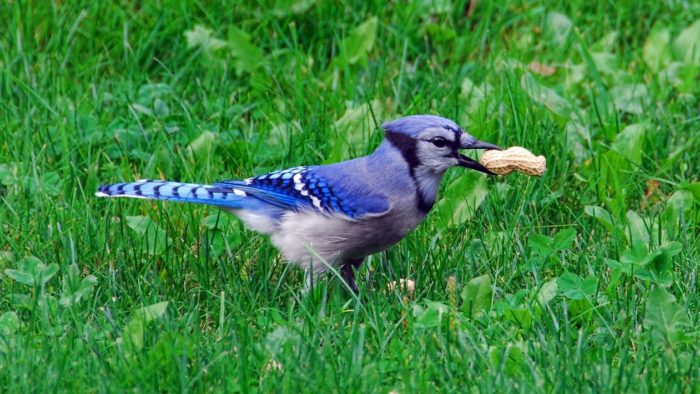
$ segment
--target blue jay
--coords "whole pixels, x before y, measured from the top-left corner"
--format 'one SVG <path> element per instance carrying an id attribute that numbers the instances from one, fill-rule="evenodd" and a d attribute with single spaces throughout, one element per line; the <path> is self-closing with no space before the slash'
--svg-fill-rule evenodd
<path id="1" fill-rule="evenodd" d="M 238 216 L 249 228 L 268 235 L 286 260 L 307 270 L 307 283 L 330 268 L 336 269 L 354 293 L 358 291 L 354 276 L 365 257 L 386 249 L 398 242 L 421 223 L 435 203 L 441 179 L 448 168 L 459 166 L 490 174 L 489 170 L 476 161 L 459 153 L 459 149 L 501 149 L 495 145 L 477 140 L 452 121 L 438 116 L 414 115 L 383 124 L 385 139 L 371 155 L 329 165 L 300 166 L 241 180 L 227 180 L 209 185 L 153 180 L 145 180 L 101 186 L 95 196 L 141 198 L 205 204 L 222 208 Z"/>

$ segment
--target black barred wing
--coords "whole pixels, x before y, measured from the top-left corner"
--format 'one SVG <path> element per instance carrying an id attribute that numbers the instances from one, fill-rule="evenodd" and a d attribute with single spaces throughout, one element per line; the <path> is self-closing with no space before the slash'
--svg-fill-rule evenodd
<path id="1" fill-rule="evenodd" d="M 225 181 L 214 184 L 216 187 L 241 189 L 248 194 L 269 203 L 283 208 L 296 210 L 312 208 L 327 213 L 341 213 L 352 218 L 358 218 L 367 214 L 383 212 L 388 208 L 388 204 L 384 199 L 368 196 L 359 198 L 346 192 L 346 188 L 339 184 L 331 184 L 325 179 L 315 174 L 314 167 L 306 167 L 302 166 L 273 172 L 241 181 Z"/>

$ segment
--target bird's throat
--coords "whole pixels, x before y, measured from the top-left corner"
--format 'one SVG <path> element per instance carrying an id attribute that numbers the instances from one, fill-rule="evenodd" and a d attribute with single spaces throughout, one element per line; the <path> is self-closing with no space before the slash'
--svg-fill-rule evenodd
<path id="1" fill-rule="evenodd" d="M 413 177 L 417 188 L 418 205 L 420 210 L 427 213 L 434 205 L 442 178 L 444 172 L 437 173 L 430 169 L 420 165 L 415 168 Z"/>

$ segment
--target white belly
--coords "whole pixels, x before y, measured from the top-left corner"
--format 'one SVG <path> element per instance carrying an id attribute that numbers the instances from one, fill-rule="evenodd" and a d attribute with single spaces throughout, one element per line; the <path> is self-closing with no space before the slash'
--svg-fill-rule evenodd
<path id="1" fill-rule="evenodd" d="M 354 220 L 341 217 L 324 215 L 314 212 L 290 213 L 284 215 L 277 229 L 271 233 L 271 241 L 280 251 L 285 259 L 307 270 L 312 265 L 315 272 L 323 272 L 330 266 L 337 266 L 349 260 L 361 258 L 388 248 L 400 240 L 417 226 L 420 220 L 405 221 L 396 219 L 395 215 L 385 215 Z"/>

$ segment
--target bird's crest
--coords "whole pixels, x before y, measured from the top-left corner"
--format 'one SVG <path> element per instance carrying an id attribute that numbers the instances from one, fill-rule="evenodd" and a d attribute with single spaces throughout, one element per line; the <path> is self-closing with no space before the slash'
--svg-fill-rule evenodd
<path id="1" fill-rule="evenodd" d="M 382 124 L 382 128 L 389 132 L 398 133 L 414 138 L 422 131 L 428 128 L 442 128 L 454 131 L 463 131 L 457 124 L 450 120 L 442 117 L 431 115 L 412 115 Z"/>

